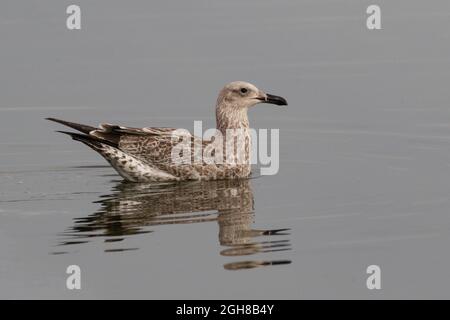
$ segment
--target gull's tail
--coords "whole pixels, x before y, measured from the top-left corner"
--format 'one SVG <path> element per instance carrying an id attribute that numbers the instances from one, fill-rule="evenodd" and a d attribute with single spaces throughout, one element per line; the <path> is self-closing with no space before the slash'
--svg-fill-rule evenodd
<path id="1" fill-rule="evenodd" d="M 58 132 L 66 134 L 70 136 L 75 140 L 83 143 L 96 151 L 107 160 L 110 165 L 125 179 L 132 182 L 148 181 L 175 181 L 180 179 L 166 172 L 162 171 L 139 159 L 118 149 L 115 145 L 108 141 L 104 141 L 92 136 L 73 132 L 61 131 L 56 131 Z"/>
<path id="2" fill-rule="evenodd" d="M 66 134 L 70 136 L 74 140 L 82 142 L 96 151 L 100 152 L 104 146 L 104 144 L 107 144 L 107 142 L 100 142 L 97 138 L 87 135 L 73 132 L 63 131 L 56 131 L 58 132 Z"/>

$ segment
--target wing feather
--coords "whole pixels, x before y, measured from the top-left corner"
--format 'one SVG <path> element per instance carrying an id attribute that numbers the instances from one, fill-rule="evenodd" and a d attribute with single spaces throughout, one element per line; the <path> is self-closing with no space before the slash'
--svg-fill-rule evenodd
<path id="1" fill-rule="evenodd" d="M 92 141 L 97 141 L 106 143 L 159 169 L 183 179 L 197 179 L 201 178 L 212 179 L 222 179 L 226 177 L 232 177 L 247 176 L 250 172 L 250 167 L 246 165 L 240 165 L 232 167 L 228 167 L 223 164 L 207 164 L 203 162 L 197 163 L 194 162 L 194 143 L 200 143 L 202 146 L 202 151 L 211 145 L 212 140 L 203 140 L 192 135 L 186 130 L 180 130 L 173 128 L 160 127 L 158 128 L 154 127 L 134 128 L 105 123 L 96 128 L 75 123 L 67 122 L 62 120 L 50 118 L 49 120 L 55 121 L 86 133 L 86 137 L 91 137 Z M 183 164 L 175 163 L 172 158 L 172 151 L 175 146 L 181 142 L 181 138 L 190 140 L 191 164 Z"/>

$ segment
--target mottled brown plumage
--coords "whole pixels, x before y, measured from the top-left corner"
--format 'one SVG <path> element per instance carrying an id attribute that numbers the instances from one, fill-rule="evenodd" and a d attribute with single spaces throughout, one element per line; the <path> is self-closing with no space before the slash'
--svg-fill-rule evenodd
<path id="1" fill-rule="evenodd" d="M 282 105 L 288 104 L 283 98 L 267 94 L 246 82 L 237 81 L 226 85 L 219 94 L 216 106 L 216 121 L 217 129 L 223 136 L 222 140 L 215 138 L 208 141 L 193 136 L 186 131 L 173 128 L 134 128 L 108 124 L 102 124 L 97 128 L 52 118 L 47 119 L 66 125 L 84 133 L 62 132 L 71 135 L 73 139 L 84 143 L 99 153 L 127 180 L 135 182 L 158 181 L 203 180 L 231 179 L 248 177 L 251 173 L 250 156 L 251 140 L 247 109 L 260 102 Z M 191 154 L 187 156 L 188 162 L 177 162 L 174 158 L 176 148 L 182 141 L 189 141 Z M 202 158 L 203 150 L 210 150 L 217 161 L 208 161 Z M 227 140 L 227 132 L 234 129 L 235 137 L 232 142 Z M 242 149 L 232 144 L 235 138 L 243 143 Z M 222 157 L 217 151 L 223 148 Z M 200 157 L 194 152 L 200 150 Z M 229 151 L 230 156 L 225 154 Z"/>

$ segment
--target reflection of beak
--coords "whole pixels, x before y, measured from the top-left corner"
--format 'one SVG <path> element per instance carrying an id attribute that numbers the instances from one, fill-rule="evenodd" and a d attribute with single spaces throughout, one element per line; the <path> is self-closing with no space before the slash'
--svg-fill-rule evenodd
<path id="1" fill-rule="evenodd" d="M 286 100 L 286 99 L 283 98 L 279 96 L 269 94 L 265 94 L 264 96 L 256 98 L 259 100 L 263 103 L 266 103 L 278 105 L 286 105 L 288 104 Z"/>

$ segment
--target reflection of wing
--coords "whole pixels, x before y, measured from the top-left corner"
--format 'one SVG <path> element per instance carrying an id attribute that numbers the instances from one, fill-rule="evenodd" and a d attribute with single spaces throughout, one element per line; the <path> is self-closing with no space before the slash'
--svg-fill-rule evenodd
<path id="1" fill-rule="evenodd" d="M 100 210 L 92 215 L 77 221 L 72 231 L 76 233 L 89 231 L 98 233 L 103 231 L 105 235 L 118 235 L 122 233 L 129 234 L 128 229 L 136 229 L 151 225 L 200 222 L 206 220 L 216 220 L 219 215 L 231 213 L 253 215 L 253 195 L 248 180 L 223 180 L 199 182 L 195 181 L 173 184 L 131 184 L 124 182 L 117 185 L 114 194 L 102 197 L 99 202 L 102 206 Z M 111 225 L 115 227 L 110 229 Z"/>
<path id="2" fill-rule="evenodd" d="M 228 247 L 220 252 L 225 256 L 239 256 L 253 254 L 259 252 L 269 252 L 277 250 L 289 250 L 289 240 L 273 240 L 255 241 L 255 237 L 263 237 L 273 235 L 283 235 L 282 231 L 287 229 L 271 230 L 256 230 L 251 228 L 254 221 L 254 200 L 249 180 L 243 179 L 199 182 L 189 182 L 173 184 L 132 184 L 123 182 L 117 185 L 113 194 L 105 196 L 99 201 L 101 209 L 92 215 L 76 220 L 74 226 L 65 234 L 72 239 L 62 244 L 73 244 L 73 236 L 82 242 L 93 237 L 112 237 L 116 240 L 120 236 L 151 232 L 145 227 L 169 224 L 175 224 L 198 223 L 208 221 L 217 221 L 219 226 L 219 241 L 221 245 Z"/>

